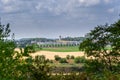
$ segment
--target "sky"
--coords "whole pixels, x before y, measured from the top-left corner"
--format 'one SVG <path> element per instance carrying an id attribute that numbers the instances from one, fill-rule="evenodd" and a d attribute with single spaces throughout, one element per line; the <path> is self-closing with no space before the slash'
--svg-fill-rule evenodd
<path id="1" fill-rule="evenodd" d="M 47 38 L 57 38 L 61 35 L 63 37 L 71 36 L 72 37 L 78 37 L 83 36 L 91 30 L 98 25 L 102 25 L 107 24 L 105 23 L 111 24 L 120 19 L 120 15 L 119 17 L 120 11 L 120 0 L 0 0 L 0 15 L 2 24 L 5 24 L 10 23 L 10 28 L 12 32 L 10 33 L 15 33 L 15 37 L 16 39 L 27 38 L 38 38 L 42 37 Z"/>

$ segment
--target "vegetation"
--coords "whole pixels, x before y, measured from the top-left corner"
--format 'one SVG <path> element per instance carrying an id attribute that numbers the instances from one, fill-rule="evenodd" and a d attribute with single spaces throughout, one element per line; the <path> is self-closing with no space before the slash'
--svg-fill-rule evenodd
<path id="1" fill-rule="evenodd" d="M 84 56 L 81 57 L 79 56 L 75 58 L 74 61 L 76 63 L 85 63 L 86 60 Z"/>
<path id="2" fill-rule="evenodd" d="M 72 59 L 76 58 L 72 55 L 71 58 Z"/>
<path id="3" fill-rule="evenodd" d="M 70 59 L 70 55 L 67 55 L 66 58 L 69 59 Z"/>
<path id="4" fill-rule="evenodd" d="M 84 37 L 64 37 L 66 38 L 62 38 L 62 40 L 71 41 L 82 41 L 86 38 Z"/>
<path id="5" fill-rule="evenodd" d="M 62 58 L 57 55 L 54 56 L 56 61 L 58 61 Z"/>
<path id="6" fill-rule="evenodd" d="M 109 27 L 106 23 L 106 25 L 102 25 L 95 27 L 96 28 L 89 33 L 89 37 L 81 43 L 79 48 L 81 48 L 79 49 L 85 51 L 85 53 L 87 57 L 91 57 L 86 63 L 86 67 L 87 71 L 94 72 L 96 73 L 97 72 L 99 73 L 105 71 L 103 70 L 107 70 L 113 72 L 118 72 L 119 74 L 120 70 L 119 66 L 120 64 L 120 20 L 116 22 L 117 23 L 111 24 Z M 109 45 L 110 46 L 110 50 L 108 50 L 105 48 Z"/>
<path id="7" fill-rule="evenodd" d="M 47 51 L 60 52 L 75 52 L 79 51 L 79 47 L 78 49 L 79 46 L 68 46 L 70 47 L 66 46 L 64 47 L 58 47 L 46 48 L 41 49 Z"/>
<path id="8" fill-rule="evenodd" d="M 62 58 L 58 61 L 61 63 L 68 63 L 66 59 L 67 58 Z"/>
<path id="9" fill-rule="evenodd" d="M 89 37 L 88 37 L 81 43 L 79 49 L 85 51 L 86 57 L 88 57 L 87 61 L 84 57 L 78 57 L 74 58 L 74 56 L 66 56 L 66 58 L 62 58 L 56 55 L 55 58 L 56 61 L 60 61 L 62 65 L 63 64 L 67 64 L 66 62 L 70 63 L 67 61 L 72 59 L 73 60 L 77 62 L 75 63 L 82 63 L 86 64 L 81 66 L 84 66 L 85 71 L 80 72 L 73 72 L 65 73 L 68 71 L 64 71 L 67 69 L 63 69 L 64 72 L 59 73 L 55 73 L 51 71 L 54 67 L 49 65 L 50 62 L 43 55 L 41 56 L 37 56 L 34 58 L 32 58 L 29 54 L 29 52 L 34 51 L 34 47 L 32 46 L 26 46 L 23 52 L 20 48 L 21 52 L 14 51 L 14 50 L 16 46 L 14 40 L 9 40 L 6 38 L 10 36 L 10 31 L 9 24 L 5 25 L 0 24 L 0 80 L 120 80 L 120 56 L 120 20 L 115 23 L 110 25 L 111 26 L 106 25 L 98 26 L 93 30 L 89 33 Z M 110 50 L 106 49 L 109 44 L 110 48 Z"/>
<path id="10" fill-rule="evenodd" d="M 30 71 L 29 75 L 29 79 L 36 80 L 49 80 L 50 76 L 48 75 L 50 70 L 50 65 L 49 67 L 48 62 L 45 58 L 45 56 L 41 55 L 43 56 L 36 56 L 35 59 L 31 59 L 32 63 L 31 61 L 32 64 L 28 66 L 29 71 Z"/>
<path id="11" fill-rule="evenodd" d="M 14 41 L 15 40 L 7 40 L 7 37 L 11 36 L 10 35 L 10 31 L 11 31 L 9 27 L 10 25 L 11 24 L 4 25 L 0 24 L 0 80 L 14 80 L 20 78 L 18 79 L 22 79 L 25 78 L 25 74 L 26 75 L 23 70 L 22 67 L 23 69 L 22 65 L 24 64 L 19 64 L 23 61 L 19 59 L 22 57 L 20 56 L 22 55 L 14 51 L 15 47 L 16 47 Z"/>

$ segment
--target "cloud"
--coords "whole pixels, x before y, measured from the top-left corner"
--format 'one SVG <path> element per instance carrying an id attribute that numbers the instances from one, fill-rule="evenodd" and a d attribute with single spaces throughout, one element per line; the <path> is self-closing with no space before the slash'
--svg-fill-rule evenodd
<path id="1" fill-rule="evenodd" d="M 19 13 L 24 12 L 22 13 L 27 12 L 29 11 L 27 10 L 32 10 L 32 6 L 30 2 L 25 0 L 21 1 L 23 0 L 1 0 L 0 5 L 0 13 L 6 14 L 10 13 L 8 14 L 13 14 L 17 13 L 21 12 Z M 25 3 L 25 1 L 26 1 L 26 2 Z"/>
<path id="2" fill-rule="evenodd" d="M 80 4 L 80 5 L 88 7 L 89 6 L 91 6 L 96 5 L 100 3 L 100 0 L 78 0 Z"/>
<path id="3" fill-rule="evenodd" d="M 111 0 L 104 0 L 105 3 L 109 3 Z"/>
<path id="4" fill-rule="evenodd" d="M 99 4 L 100 4 L 101 1 L 104 1 L 106 3 L 110 2 L 110 0 L 1 0 L 3 6 L 2 7 L 2 12 L 7 13 L 9 13 L 18 12 L 16 11 L 20 12 L 24 11 L 25 13 L 25 9 L 27 13 L 28 11 L 28 10 L 33 13 L 42 13 L 47 12 L 52 14 L 53 15 L 68 15 L 72 16 L 71 15 L 75 16 L 76 11 L 77 13 L 78 7 L 79 9 L 83 7 L 85 8 L 95 6 Z"/>
<path id="5" fill-rule="evenodd" d="M 107 10 L 109 13 L 112 13 L 116 10 L 114 8 L 110 8 Z"/>
<path id="6" fill-rule="evenodd" d="M 68 0 L 70 1 L 66 0 L 46 0 L 44 1 L 39 1 L 39 3 L 37 3 L 36 7 L 35 5 L 36 10 L 40 12 L 47 11 L 56 15 L 66 14 L 69 15 L 72 13 L 76 12 L 77 8 L 82 7 L 88 7 L 96 5 L 100 3 L 100 0 Z"/>
<path id="7" fill-rule="evenodd" d="M 4 4 L 7 4 L 12 1 L 9 0 L 2 0 L 0 1 Z"/>
<path id="8" fill-rule="evenodd" d="M 56 35 L 54 34 L 58 35 L 63 32 L 63 36 L 65 32 L 68 34 L 72 32 L 74 32 L 71 34 L 75 34 L 77 33 L 77 35 L 81 33 L 79 33 L 80 32 L 83 34 L 82 32 L 86 32 L 90 29 L 98 24 L 105 24 L 103 23 L 108 22 L 110 23 L 117 18 L 115 18 L 115 14 L 118 18 L 117 14 L 119 10 L 120 12 L 120 7 L 117 7 L 120 5 L 119 0 L 0 0 L 0 14 L 3 19 L 6 19 L 5 22 L 9 22 L 13 24 L 12 29 L 18 34 L 25 35 L 25 33 L 27 37 L 28 33 L 30 36 L 37 32 L 41 34 L 51 35 L 51 31 L 52 32 L 53 32 L 52 36 Z M 27 30 L 27 29 L 29 30 L 28 32 L 23 30 Z M 108 13 L 113 13 L 114 11 L 114 14 L 110 14 Z M 30 32 L 33 30 L 33 33 Z M 54 31 L 56 31 L 55 33 Z M 29 26 L 29 29 L 28 28 Z M 66 31 L 67 30 L 69 31 Z M 77 32 L 78 31 L 78 34 Z"/>
<path id="9" fill-rule="evenodd" d="M 13 7 L 11 6 L 5 6 L 3 9 L 4 12 L 8 13 L 14 11 Z"/>

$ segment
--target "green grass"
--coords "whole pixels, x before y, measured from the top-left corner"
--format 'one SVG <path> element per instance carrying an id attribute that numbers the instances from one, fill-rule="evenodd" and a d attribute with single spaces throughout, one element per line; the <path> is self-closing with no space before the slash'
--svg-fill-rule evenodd
<path id="1" fill-rule="evenodd" d="M 78 64 L 74 63 L 73 64 L 65 63 L 58 63 L 54 64 L 52 63 L 48 65 L 51 65 L 49 66 L 61 67 L 83 67 L 84 64 L 82 63 Z"/>
<path id="2" fill-rule="evenodd" d="M 69 46 L 71 47 L 66 46 L 64 47 L 56 47 L 48 48 L 44 48 L 41 50 L 47 51 L 60 52 L 75 52 L 79 51 L 79 46 Z"/>

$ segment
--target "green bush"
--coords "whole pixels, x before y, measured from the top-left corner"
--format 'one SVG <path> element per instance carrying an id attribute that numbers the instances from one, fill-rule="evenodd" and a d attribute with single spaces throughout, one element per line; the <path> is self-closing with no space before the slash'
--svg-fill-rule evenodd
<path id="1" fill-rule="evenodd" d="M 72 59 L 76 58 L 72 55 L 71 58 Z"/>
<path id="2" fill-rule="evenodd" d="M 50 71 L 50 66 L 48 65 L 48 61 L 46 59 L 44 55 L 40 56 L 36 56 L 35 59 L 33 59 L 32 65 L 29 65 L 28 68 L 30 72 L 30 76 L 29 74 L 31 80 L 49 80 L 49 77 L 51 76 L 48 75 Z"/>
<path id="3" fill-rule="evenodd" d="M 67 58 L 62 58 L 58 61 L 61 63 L 68 63 L 66 59 Z"/>
<path id="4" fill-rule="evenodd" d="M 62 58 L 57 55 L 54 56 L 54 57 L 56 61 L 58 61 Z"/>
<path id="5" fill-rule="evenodd" d="M 53 63 L 53 60 L 49 60 L 49 63 Z"/>
<path id="6" fill-rule="evenodd" d="M 70 55 L 68 55 L 67 54 L 66 59 L 70 59 Z"/>
<path id="7" fill-rule="evenodd" d="M 47 59 L 45 60 L 49 63 L 53 63 L 53 60 Z"/>
<path id="8" fill-rule="evenodd" d="M 86 60 L 84 56 L 81 57 L 79 56 L 75 58 L 74 61 L 76 63 L 85 63 Z"/>

